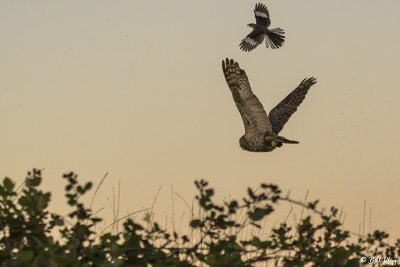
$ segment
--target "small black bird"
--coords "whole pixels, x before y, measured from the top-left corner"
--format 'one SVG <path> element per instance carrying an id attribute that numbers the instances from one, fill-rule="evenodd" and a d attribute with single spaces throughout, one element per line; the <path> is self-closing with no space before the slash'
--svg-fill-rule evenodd
<path id="1" fill-rule="evenodd" d="M 253 28 L 253 31 L 242 40 L 240 47 L 243 51 L 247 52 L 252 50 L 262 43 L 266 36 L 266 48 L 270 47 L 274 49 L 281 47 L 285 41 L 284 30 L 280 28 L 277 28 L 269 30 L 268 27 L 270 26 L 271 22 L 268 10 L 266 6 L 262 3 L 258 3 L 255 7 L 254 11 L 256 19 L 256 24 L 252 23 L 248 24 L 249 27 Z"/>

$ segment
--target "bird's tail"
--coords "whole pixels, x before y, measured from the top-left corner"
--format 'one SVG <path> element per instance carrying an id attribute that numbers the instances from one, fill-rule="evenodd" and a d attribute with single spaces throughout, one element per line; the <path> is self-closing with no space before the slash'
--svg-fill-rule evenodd
<path id="1" fill-rule="evenodd" d="M 267 34 L 266 39 L 266 48 L 271 47 L 273 50 L 282 46 L 285 40 L 285 36 L 283 34 L 285 33 L 283 29 L 279 28 L 275 28 L 275 29 L 268 30 L 266 34 Z"/>
<path id="2" fill-rule="evenodd" d="M 272 146 L 277 147 L 281 147 L 283 143 L 284 144 L 298 144 L 299 142 L 287 139 L 285 137 L 277 135 L 272 142 L 271 141 Z"/>
<path id="3" fill-rule="evenodd" d="M 300 143 L 297 141 L 287 139 L 284 137 L 280 136 L 276 136 L 274 139 L 274 142 L 275 140 L 278 144 L 279 147 L 280 145 L 281 147 L 282 143 L 292 144 L 296 144 Z"/>
<path id="4" fill-rule="evenodd" d="M 290 140 L 284 137 L 280 136 L 279 136 L 275 134 L 274 133 L 270 134 L 267 133 L 265 137 L 266 140 L 270 142 L 270 144 L 274 147 L 281 147 L 283 143 L 292 144 L 296 144 L 300 143 L 298 141 Z"/>

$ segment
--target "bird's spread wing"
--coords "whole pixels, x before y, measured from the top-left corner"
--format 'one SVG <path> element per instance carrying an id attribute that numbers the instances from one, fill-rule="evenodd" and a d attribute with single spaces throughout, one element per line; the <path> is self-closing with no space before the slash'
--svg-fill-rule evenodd
<path id="1" fill-rule="evenodd" d="M 270 111 L 269 116 L 270 121 L 272 125 L 272 130 L 276 135 L 280 132 L 285 124 L 291 116 L 297 109 L 297 108 L 303 101 L 310 87 L 316 83 L 316 79 L 312 77 L 308 79 L 304 79 L 296 89 L 295 89 L 274 108 Z"/>
<path id="2" fill-rule="evenodd" d="M 260 3 L 259 3 L 257 4 L 256 5 L 254 11 L 256 19 L 256 24 L 261 25 L 268 27 L 269 27 L 271 23 L 269 13 L 267 8 L 264 4 Z"/>
<path id="3" fill-rule="evenodd" d="M 246 74 L 244 70 L 240 69 L 239 64 L 233 60 L 226 59 L 225 61 L 222 61 L 222 66 L 226 81 L 232 93 L 234 101 L 242 117 L 245 129 L 246 135 L 264 133 L 272 130 L 271 124 L 269 121 L 268 116 L 258 98 L 253 94 Z"/>
<path id="4" fill-rule="evenodd" d="M 254 29 L 251 33 L 246 36 L 246 38 L 242 40 L 239 46 L 243 51 L 248 52 L 252 50 L 257 47 L 257 46 L 263 42 L 265 34 L 263 32 Z"/>

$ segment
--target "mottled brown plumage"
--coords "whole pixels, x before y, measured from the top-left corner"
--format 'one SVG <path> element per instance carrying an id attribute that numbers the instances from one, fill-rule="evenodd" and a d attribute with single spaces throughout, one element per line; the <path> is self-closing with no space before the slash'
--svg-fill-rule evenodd
<path id="1" fill-rule="evenodd" d="M 232 93 L 233 98 L 241 116 L 245 127 L 245 134 L 240 138 L 239 142 L 242 149 L 254 152 L 269 152 L 285 143 L 299 143 L 296 141 L 292 141 L 278 135 L 282 128 L 304 99 L 310 87 L 316 83 L 316 78 L 304 79 L 297 88 L 293 91 L 274 108 L 270 112 L 268 116 L 258 98 L 253 94 L 245 71 L 240 68 L 238 63 L 233 60 L 227 59 L 221 62 L 226 81 Z"/>

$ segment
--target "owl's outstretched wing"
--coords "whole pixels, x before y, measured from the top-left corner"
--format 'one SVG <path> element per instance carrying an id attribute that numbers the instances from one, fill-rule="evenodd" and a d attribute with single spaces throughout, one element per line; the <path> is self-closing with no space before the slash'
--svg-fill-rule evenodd
<path id="1" fill-rule="evenodd" d="M 250 135 L 264 133 L 272 130 L 271 124 L 268 118 L 268 116 L 258 98 L 253 94 L 246 74 L 244 70 L 240 69 L 239 64 L 232 59 L 227 59 L 221 62 L 226 81 L 232 93 L 236 105 L 242 118 L 244 124 L 246 135 Z"/>
<path id="2" fill-rule="evenodd" d="M 296 89 L 295 89 L 274 108 L 270 111 L 269 115 L 269 119 L 272 125 L 272 130 L 276 135 L 280 132 L 285 124 L 303 101 L 310 87 L 316 83 L 316 80 L 313 76 L 312 78 L 304 79 Z"/>

